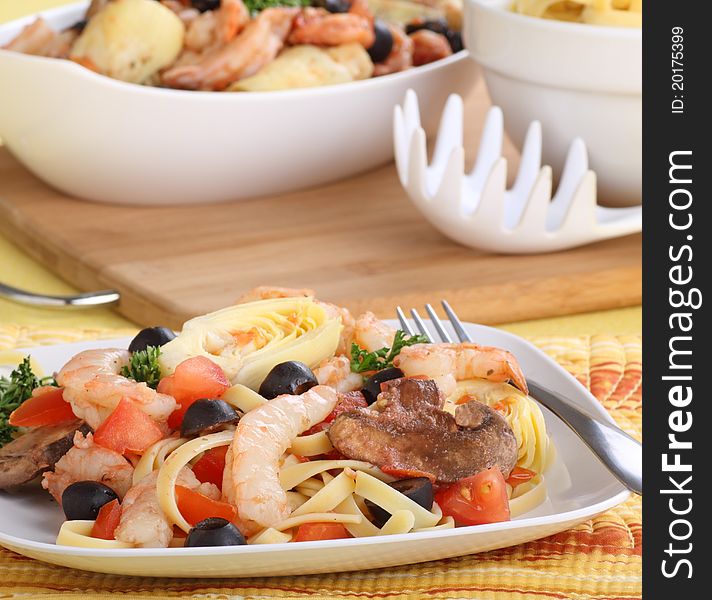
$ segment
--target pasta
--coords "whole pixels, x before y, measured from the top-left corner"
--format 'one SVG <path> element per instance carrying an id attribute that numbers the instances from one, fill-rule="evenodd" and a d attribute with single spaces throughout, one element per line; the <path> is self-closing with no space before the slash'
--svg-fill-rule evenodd
<path id="1" fill-rule="evenodd" d="M 88 364 L 82 368 L 82 381 L 93 382 L 93 368 L 103 386 L 118 383 L 131 393 L 140 390 L 149 402 L 170 400 L 171 411 L 156 417 L 131 397 L 96 426 L 96 436 L 76 436 L 74 448 L 56 466 L 55 483 L 78 464 L 80 487 L 52 491 L 73 502 L 57 538 L 57 544 L 103 548 L 157 547 L 226 544 L 272 544 L 352 537 L 373 537 L 448 529 L 458 526 L 497 522 L 524 515 L 547 499 L 545 473 L 554 453 L 540 407 L 526 394 L 526 381 L 513 355 L 500 349 L 469 344 L 425 344 L 391 330 L 372 315 L 356 321 L 344 310 L 303 295 L 252 301 L 190 320 L 177 337 L 164 341 L 161 352 L 125 353 L 134 370 L 130 382 L 115 357 L 109 370 L 104 364 L 117 350 L 94 350 L 71 360 Z M 92 483 L 111 484 L 115 470 L 130 480 L 107 511 L 87 504 Z M 159 370 L 152 390 L 140 380 L 138 365 Z M 339 378 L 351 378 L 358 373 L 360 389 L 339 393 Z M 323 361 L 335 363 L 328 380 L 307 368 Z M 100 481 L 85 480 L 86 462 L 93 462 Z M 362 336 L 376 341 L 370 353 L 352 340 Z M 399 344 L 400 357 L 390 359 L 399 370 L 387 368 L 386 359 Z M 72 369 L 68 368 L 57 375 L 71 384 Z M 351 358 L 336 349 L 354 347 Z M 93 539 L 93 534 L 116 539 Z M 524 391 L 504 382 L 510 379 Z"/>
<path id="2" fill-rule="evenodd" d="M 642 27 L 642 0 L 514 0 L 513 11 L 526 15 L 556 20 L 578 22 L 597 25 L 638 28 Z"/>

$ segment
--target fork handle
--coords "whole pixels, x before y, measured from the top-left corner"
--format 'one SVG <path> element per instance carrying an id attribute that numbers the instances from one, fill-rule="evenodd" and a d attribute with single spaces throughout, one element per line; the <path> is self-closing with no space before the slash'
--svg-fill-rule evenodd
<path id="1" fill-rule="evenodd" d="M 107 290 L 69 295 L 49 295 L 33 293 L 0 283 L 0 297 L 17 303 L 44 308 L 91 308 L 99 306 L 107 306 L 115 304 L 119 301 L 120 297 L 119 293 L 113 290 Z"/>
<path id="2" fill-rule="evenodd" d="M 576 407 L 559 394 L 528 379 L 527 383 L 532 397 L 550 410 L 575 432 L 597 457 L 625 487 L 638 495 L 642 495 L 642 444 L 618 428 L 598 419 Z"/>

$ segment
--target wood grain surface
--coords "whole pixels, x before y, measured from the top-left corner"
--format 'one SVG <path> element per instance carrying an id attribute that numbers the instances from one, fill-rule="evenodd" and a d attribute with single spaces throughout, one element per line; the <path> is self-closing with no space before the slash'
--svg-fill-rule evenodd
<path id="1" fill-rule="evenodd" d="M 241 293 L 259 284 L 315 288 L 321 298 L 345 305 L 356 312 L 369 309 L 384 317 L 393 317 L 395 305 L 418 306 L 447 297 L 464 319 L 484 323 L 500 323 L 640 304 L 641 300 L 641 235 L 635 235 L 554 254 L 523 256 L 488 255 L 460 246 L 436 231 L 413 207 L 399 184 L 393 164 L 335 184 L 276 197 L 213 205 L 149 208 L 97 204 L 73 199 L 45 185 L 16 162 L 6 149 L 0 149 L 0 231 L 66 280 L 83 290 L 114 288 L 123 295 L 118 312 L 141 324 L 159 324 L 178 327 L 189 317 L 231 304 Z M 468 100 L 466 143 L 472 161 L 488 101 L 480 84 Z M 505 150 L 512 163 L 516 163 L 516 154 L 510 144 Z"/>

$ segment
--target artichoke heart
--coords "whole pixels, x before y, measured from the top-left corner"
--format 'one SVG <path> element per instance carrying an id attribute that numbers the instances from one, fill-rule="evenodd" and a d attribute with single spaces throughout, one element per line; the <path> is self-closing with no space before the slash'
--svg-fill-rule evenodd
<path id="1" fill-rule="evenodd" d="M 237 305 L 191 319 L 184 324 L 182 332 L 174 339 L 163 346 L 159 361 L 163 377 L 172 374 L 179 363 L 193 356 L 205 356 L 220 366 L 232 384 L 241 384 L 256 391 L 269 371 L 277 364 L 291 360 L 300 361 L 313 368 L 325 358 L 333 356 L 337 347 L 342 327 L 340 317 L 328 314 L 324 307 L 309 297 L 264 300 Z"/>

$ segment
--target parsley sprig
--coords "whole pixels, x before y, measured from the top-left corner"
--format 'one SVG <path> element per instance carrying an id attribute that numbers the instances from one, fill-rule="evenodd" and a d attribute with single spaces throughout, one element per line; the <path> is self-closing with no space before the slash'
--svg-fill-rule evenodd
<path id="1" fill-rule="evenodd" d="M 9 415 L 32 395 L 32 391 L 38 387 L 48 385 L 57 385 L 53 377 L 38 378 L 32 370 L 29 355 L 22 360 L 22 361 L 11 373 L 9 377 L 0 377 L 0 447 L 13 439 L 13 433 L 18 429 L 8 424 Z"/>
<path id="2" fill-rule="evenodd" d="M 244 0 L 244 3 L 250 14 L 254 14 L 268 8 L 285 6 L 290 7 L 302 7 L 311 5 L 311 0 Z"/>
<path id="3" fill-rule="evenodd" d="M 358 373 L 370 371 L 378 371 L 393 366 L 393 360 L 400 352 L 405 347 L 420 343 L 429 343 L 427 337 L 419 335 L 408 336 L 404 331 L 399 329 L 395 334 L 392 346 L 382 348 L 373 352 L 369 352 L 361 348 L 356 343 L 352 343 L 351 352 L 351 371 Z"/>
<path id="4" fill-rule="evenodd" d="M 132 354 L 129 364 L 122 367 L 121 374 L 125 377 L 132 379 L 139 382 L 144 382 L 150 387 L 154 389 L 156 388 L 161 378 L 161 373 L 158 361 L 161 352 L 160 347 L 148 346 L 145 350 L 137 351 Z"/>

